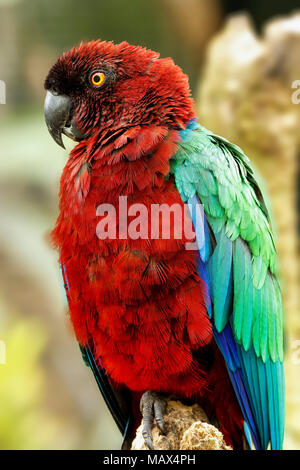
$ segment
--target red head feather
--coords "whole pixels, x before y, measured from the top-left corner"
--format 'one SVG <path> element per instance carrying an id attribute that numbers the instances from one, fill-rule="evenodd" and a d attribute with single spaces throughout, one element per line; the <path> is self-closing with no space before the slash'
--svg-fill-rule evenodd
<path id="1" fill-rule="evenodd" d="M 158 53 L 138 46 L 132 46 L 125 42 L 118 44 L 101 41 L 93 41 L 88 43 L 83 43 L 62 55 L 51 69 L 45 82 L 46 89 L 60 95 L 65 95 L 71 98 L 75 110 L 73 118 L 81 132 L 89 136 L 101 129 L 110 128 L 111 130 L 134 125 L 159 125 L 174 129 L 183 128 L 194 115 L 194 104 L 190 94 L 188 79 L 179 67 L 170 58 L 160 59 Z M 91 73 L 99 71 L 105 74 L 105 81 L 101 87 L 95 88 L 91 83 Z"/>

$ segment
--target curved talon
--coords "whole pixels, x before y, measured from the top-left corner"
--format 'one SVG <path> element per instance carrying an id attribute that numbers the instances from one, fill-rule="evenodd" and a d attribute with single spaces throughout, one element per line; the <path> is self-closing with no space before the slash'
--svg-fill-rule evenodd
<path id="1" fill-rule="evenodd" d="M 154 450 L 152 434 L 152 428 L 154 421 L 154 417 L 158 427 L 164 435 L 165 433 L 164 419 L 163 416 L 165 412 L 166 404 L 165 400 L 157 393 L 148 391 L 143 394 L 140 403 L 140 409 L 143 416 L 143 427 L 142 434 L 146 444 L 150 450 Z"/>

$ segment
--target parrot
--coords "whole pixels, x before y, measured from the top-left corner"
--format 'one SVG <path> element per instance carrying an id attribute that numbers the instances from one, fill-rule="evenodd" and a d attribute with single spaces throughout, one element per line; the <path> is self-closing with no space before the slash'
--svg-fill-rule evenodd
<path id="1" fill-rule="evenodd" d="M 277 256 L 269 213 L 250 160 L 238 146 L 206 129 L 199 122 L 187 75 L 172 60 L 144 47 L 98 39 L 83 42 L 62 54 L 50 70 L 45 80 L 44 116 L 48 130 L 55 142 L 64 148 L 63 135 L 75 141 L 61 175 L 59 197 L 59 214 L 51 236 L 53 246 L 57 249 L 68 302 L 68 312 L 85 364 L 90 367 L 107 406 L 123 438 L 123 449 L 129 448 L 140 421 L 146 448 L 154 449 L 152 431 L 155 422 L 161 433 L 166 433 L 165 418 L 167 399 L 173 397 L 185 404 L 198 404 L 223 434 L 226 444 L 237 450 L 281 450 L 283 446 L 285 419 L 285 397 L 283 311 L 277 264 Z M 163 223 L 160 218 L 158 233 L 128 237 L 129 228 L 123 220 L 125 198 L 128 206 L 148 213 L 143 220 L 149 221 L 152 207 L 179 208 L 190 220 L 194 237 L 178 232 L 175 212 L 170 215 L 170 236 L 162 236 Z M 101 236 L 101 222 L 116 229 Z M 132 223 L 134 210 L 130 210 L 127 217 Z M 111 207 L 120 215 L 117 219 Z"/>

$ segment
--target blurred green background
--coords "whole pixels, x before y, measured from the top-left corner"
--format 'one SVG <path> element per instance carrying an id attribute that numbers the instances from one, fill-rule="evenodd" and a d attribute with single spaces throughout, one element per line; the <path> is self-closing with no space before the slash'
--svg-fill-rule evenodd
<path id="1" fill-rule="evenodd" d="M 189 76 L 202 124 L 236 141 L 246 149 L 265 181 L 276 222 L 286 309 L 287 339 L 287 421 L 286 448 L 300 449 L 300 367 L 297 354 L 300 336 L 298 288 L 297 185 L 299 146 L 299 107 L 291 103 L 292 82 L 300 79 L 299 60 L 300 17 L 285 16 L 288 27 L 281 22 L 275 23 L 264 44 L 265 24 L 278 15 L 290 15 L 298 6 L 298 1 L 224 0 L 109 0 L 0 0 L 0 79 L 6 83 L 6 104 L 0 104 L 0 404 L 0 449 L 117 449 L 122 441 L 107 411 L 90 371 L 84 365 L 67 317 L 67 308 L 55 252 L 48 243 L 47 234 L 54 225 L 57 215 L 59 177 L 68 155 L 53 142 L 47 132 L 43 119 L 44 79 L 50 67 L 63 51 L 83 40 L 100 38 L 117 42 L 124 40 L 157 50 L 164 56 L 172 56 Z M 242 10 L 248 14 L 236 17 L 232 24 L 228 15 Z M 258 58 L 253 61 L 253 55 L 247 59 L 248 51 L 255 51 Z"/>

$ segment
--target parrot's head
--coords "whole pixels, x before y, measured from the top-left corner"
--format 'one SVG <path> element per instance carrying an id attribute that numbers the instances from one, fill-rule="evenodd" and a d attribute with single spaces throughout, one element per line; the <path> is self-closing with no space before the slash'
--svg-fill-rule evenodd
<path id="1" fill-rule="evenodd" d="M 160 59 L 158 53 L 124 42 L 117 44 L 101 41 L 85 42 L 62 55 L 51 69 L 45 81 L 45 87 L 47 91 L 45 102 L 45 118 L 50 134 L 59 145 L 63 146 L 62 133 L 76 141 L 96 137 L 105 129 L 115 130 L 132 126 L 158 125 L 181 130 L 194 115 L 194 104 L 190 94 L 188 78 L 170 58 Z"/>

